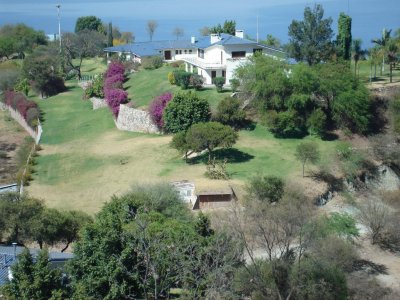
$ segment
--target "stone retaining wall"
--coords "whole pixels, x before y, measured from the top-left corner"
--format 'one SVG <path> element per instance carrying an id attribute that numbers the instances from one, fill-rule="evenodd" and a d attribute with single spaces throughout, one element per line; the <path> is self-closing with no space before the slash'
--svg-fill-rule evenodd
<path id="1" fill-rule="evenodd" d="M 119 130 L 123 130 L 135 132 L 150 133 L 160 133 L 159 129 L 154 123 L 151 118 L 150 114 L 146 111 L 140 110 L 133 108 L 131 108 L 124 104 L 121 104 L 118 117 L 116 121 L 116 125 Z"/>
<path id="2" fill-rule="evenodd" d="M 30 136 L 34 139 L 36 144 L 40 144 L 39 143 L 42 133 L 42 127 L 39 120 L 38 121 L 38 125 L 36 130 L 35 130 L 31 127 L 30 127 L 22 115 L 17 111 L 1 102 L 0 103 L 0 109 L 9 111 L 12 118 L 21 125 Z"/>
<path id="3" fill-rule="evenodd" d="M 105 100 L 106 99 L 96 98 L 98 97 L 94 97 L 90 98 L 90 100 L 91 101 L 93 106 L 93 110 L 95 110 L 101 108 L 106 107 L 108 106 Z"/>

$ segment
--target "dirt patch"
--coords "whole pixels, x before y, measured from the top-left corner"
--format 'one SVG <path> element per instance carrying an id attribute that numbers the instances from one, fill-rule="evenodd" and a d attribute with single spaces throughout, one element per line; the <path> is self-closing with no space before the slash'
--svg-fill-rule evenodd
<path id="1" fill-rule="evenodd" d="M 16 174 L 18 170 L 16 159 L 17 153 L 24 140 L 29 135 L 9 116 L 8 112 L 0 110 L 0 185 L 14 183 L 15 181 Z"/>

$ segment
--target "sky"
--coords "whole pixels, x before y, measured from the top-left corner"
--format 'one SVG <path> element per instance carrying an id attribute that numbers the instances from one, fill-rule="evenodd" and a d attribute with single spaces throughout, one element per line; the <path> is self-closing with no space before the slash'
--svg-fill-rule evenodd
<path id="1" fill-rule="evenodd" d="M 94 15 L 101 18 L 105 22 L 111 22 L 123 31 L 133 31 L 138 41 L 149 40 L 145 28 L 147 20 L 152 19 L 156 20 L 159 25 L 155 33 L 154 39 L 173 39 L 172 31 L 176 26 L 184 29 L 186 38 L 192 36 L 199 35 L 199 29 L 205 26 L 209 26 L 229 20 L 236 20 L 238 29 L 242 29 L 248 34 L 255 37 L 257 30 L 257 15 L 258 19 L 259 36 L 263 38 L 268 34 L 273 34 L 284 42 L 288 40 L 287 31 L 292 19 L 302 20 L 304 6 L 313 6 L 316 1 L 292 0 L 150 0 L 57 0 L 0 0 L 0 24 L 23 22 L 37 29 L 43 30 L 49 34 L 55 33 L 58 29 L 56 4 L 61 4 L 61 23 L 62 31 L 73 31 L 75 22 L 79 16 Z M 400 28 L 400 0 L 320 0 L 316 2 L 323 5 L 326 16 L 333 19 L 332 27 L 336 32 L 338 15 L 342 11 L 350 14 L 353 19 L 353 37 L 362 39 L 365 45 L 369 47 L 371 38 L 379 37 L 383 28 Z"/>

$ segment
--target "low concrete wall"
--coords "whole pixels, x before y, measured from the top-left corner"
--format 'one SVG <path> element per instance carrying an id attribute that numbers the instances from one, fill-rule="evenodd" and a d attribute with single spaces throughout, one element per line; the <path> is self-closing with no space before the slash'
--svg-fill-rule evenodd
<path id="1" fill-rule="evenodd" d="M 150 114 L 146 111 L 140 110 L 133 108 L 128 107 L 128 106 L 121 103 L 118 117 L 116 121 L 116 125 L 118 129 L 123 130 L 135 132 L 150 133 L 160 133 L 159 129 L 154 123 L 151 118 Z"/>
<path id="2" fill-rule="evenodd" d="M 105 100 L 106 99 L 96 98 L 98 97 L 94 97 L 90 98 L 90 100 L 91 101 L 93 106 L 93 110 L 96 110 L 100 108 L 106 107 L 108 106 Z"/>
<path id="3" fill-rule="evenodd" d="M 42 133 L 43 132 L 42 127 L 39 120 L 38 121 L 38 125 L 36 130 L 30 127 L 26 121 L 20 113 L 12 108 L 0 102 L 0 109 L 9 111 L 12 118 L 21 125 L 30 136 L 34 139 L 36 144 L 39 144 Z"/>

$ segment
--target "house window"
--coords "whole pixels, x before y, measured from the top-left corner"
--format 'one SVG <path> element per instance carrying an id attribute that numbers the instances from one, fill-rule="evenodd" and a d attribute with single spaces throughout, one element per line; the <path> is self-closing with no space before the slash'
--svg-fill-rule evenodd
<path id="1" fill-rule="evenodd" d="M 259 49 L 253 49 L 253 54 L 258 53 L 262 53 L 262 49 L 258 48 Z"/>
<path id="2" fill-rule="evenodd" d="M 198 49 L 198 56 L 199 58 L 203 58 L 204 60 L 204 50 L 200 49 Z"/>
<path id="3" fill-rule="evenodd" d="M 226 71 L 224 70 L 222 70 L 222 77 L 226 77 Z"/>
<path id="4" fill-rule="evenodd" d="M 179 50 L 179 54 L 182 54 L 182 50 Z"/>
<path id="5" fill-rule="evenodd" d="M 246 51 L 233 51 L 232 54 L 232 58 L 242 58 L 246 56 Z"/>
<path id="6" fill-rule="evenodd" d="M 175 54 L 177 55 L 179 53 L 178 50 L 175 50 Z"/>
<path id="7" fill-rule="evenodd" d="M 185 48 L 184 53 L 187 54 L 187 50 Z"/>
<path id="8" fill-rule="evenodd" d="M 192 50 L 189 50 L 189 54 L 192 54 Z"/>

